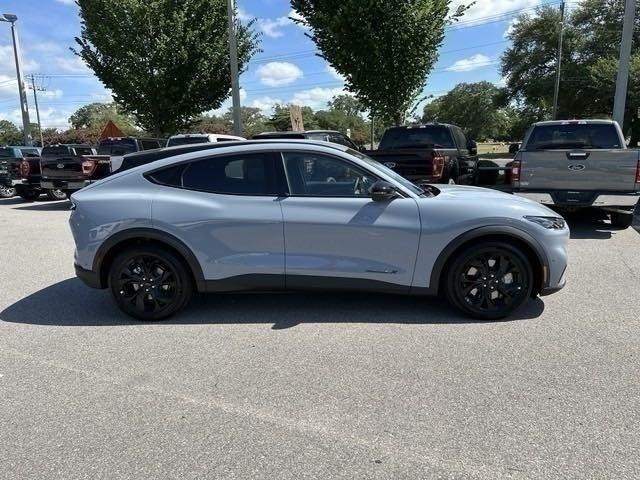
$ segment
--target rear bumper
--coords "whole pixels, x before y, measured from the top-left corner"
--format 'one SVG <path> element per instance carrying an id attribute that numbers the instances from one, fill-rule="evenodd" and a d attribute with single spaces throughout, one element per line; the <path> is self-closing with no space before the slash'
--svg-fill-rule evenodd
<path id="1" fill-rule="evenodd" d="M 86 285 L 92 288 L 99 289 L 103 288 L 101 284 L 100 277 L 97 273 L 90 270 L 85 269 L 74 263 L 75 272 L 77 277 L 83 281 Z"/>
<path id="2" fill-rule="evenodd" d="M 91 184 L 92 182 L 88 180 L 61 180 L 43 179 L 41 182 L 41 187 L 44 189 L 50 189 L 73 190 L 79 190 Z"/>
<path id="3" fill-rule="evenodd" d="M 631 208 L 638 204 L 640 197 L 640 192 L 630 193 L 577 191 L 537 192 L 515 191 L 514 194 L 521 197 L 526 198 L 545 205 L 564 207 L 627 207 Z"/>

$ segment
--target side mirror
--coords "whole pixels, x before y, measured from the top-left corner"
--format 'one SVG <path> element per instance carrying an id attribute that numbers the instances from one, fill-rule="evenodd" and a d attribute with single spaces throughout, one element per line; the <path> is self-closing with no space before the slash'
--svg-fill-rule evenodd
<path id="1" fill-rule="evenodd" d="M 476 141 L 472 140 L 469 140 L 468 143 L 468 149 L 471 155 L 476 155 L 478 154 L 478 150 Z"/>
<path id="2" fill-rule="evenodd" d="M 372 185 L 370 192 L 372 200 L 377 201 L 388 201 L 393 199 L 397 197 L 398 195 L 393 185 L 385 181 L 379 180 Z"/>

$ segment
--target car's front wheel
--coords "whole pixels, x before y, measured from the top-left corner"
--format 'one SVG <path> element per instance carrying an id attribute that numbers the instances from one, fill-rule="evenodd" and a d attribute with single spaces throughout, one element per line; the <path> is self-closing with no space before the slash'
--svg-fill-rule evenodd
<path id="1" fill-rule="evenodd" d="M 156 321 L 166 319 L 187 305 L 193 293 L 193 285 L 190 273 L 184 263 L 171 252 L 155 246 L 141 246 L 128 249 L 123 252 L 113 261 L 109 273 L 109 286 L 114 299 L 119 308 L 127 314 L 137 319 L 145 321 Z"/>
<path id="2" fill-rule="evenodd" d="M 495 320 L 507 317 L 530 298 L 533 287 L 533 272 L 531 263 L 525 254 L 517 248 L 502 242 L 487 241 L 473 244 L 456 255 L 447 272 L 445 287 L 448 300 L 451 304 L 474 318 L 482 320 Z"/>
<path id="3" fill-rule="evenodd" d="M 47 193 L 46 194 L 47 198 L 54 201 L 59 200 L 65 200 L 68 198 L 66 192 L 62 190 L 58 189 L 50 189 L 45 192 Z"/>
<path id="4" fill-rule="evenodd" d="M 2 186 L 0 186 L 0 198 L 10 198 L 16 195 L 16 189 L 12 187 Z"/>

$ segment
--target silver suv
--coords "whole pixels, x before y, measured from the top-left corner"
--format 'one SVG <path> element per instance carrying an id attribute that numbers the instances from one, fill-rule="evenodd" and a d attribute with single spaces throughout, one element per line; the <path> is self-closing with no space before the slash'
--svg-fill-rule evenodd
<path id="1" fill-rule="evenodd" d="M 117 174 L 73 194 L 70 223 L 76 245 L 75 262 L 77 275 L 91 287 L 110 289 L 117 305 L 126 313 L 141 320 L 162 320 L 186 306 L 194 292 L 223 292 L 247 290 L 326 289 L 362 290 L 417 295 L 445 294 L 451 303 L 465 313 L 480 320 L 505 318 L 530 298 L 551 293 L 564 287 L 569 231 L 563 219 L 543 205 L 492 190 L 451 185 L 420 189 L 389 169 L 357 151 L 338 145 L 313 141 L 262 140 L 175 156 Z"/>

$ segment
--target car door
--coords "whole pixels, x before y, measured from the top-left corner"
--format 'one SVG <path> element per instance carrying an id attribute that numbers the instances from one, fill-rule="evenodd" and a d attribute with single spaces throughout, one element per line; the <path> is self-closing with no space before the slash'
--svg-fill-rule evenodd
<path id="1" fill-rule="evenodd" d="M 284 222 L 287 287 L 309 287 L 380 288 L 406 291 L 412 282 L 420 234 L 420 220 L 416 201 L 411 198 L 398 197 L 390 201 L 376 202 L 369 197 L 369 189 L 377 179 L 375 175 L 343 157 L 306 151 L 285 151 L 281 153 L 290 195 L 281 200 Z"/>
<path id="2" fill-rule="evenodd" d="M 274 170 L 274 152 L 249 152 L 210 156 L 149 175 L 154 182 L 179 188 L 166 188 L 153 199 L 153 215 L 154 227 L 165 230 L 183 240 L 194 253 L 202 267 L 204 276 L 210 290 L 236 290 L 248 288 L 284 288 L 284 245 L 283 220 Z"/>
<path id="3" fill-rule="evenodd" d="M 451 127 L 457 148 L 458 166 L 458 178 L 454 181 L 461 184 L 472 184 L 478 159 L 477 155 L 472 154 L 469 149 L 469 143 L 467 138 L 463 131 L 458 127 L 454 126 Z"/>

